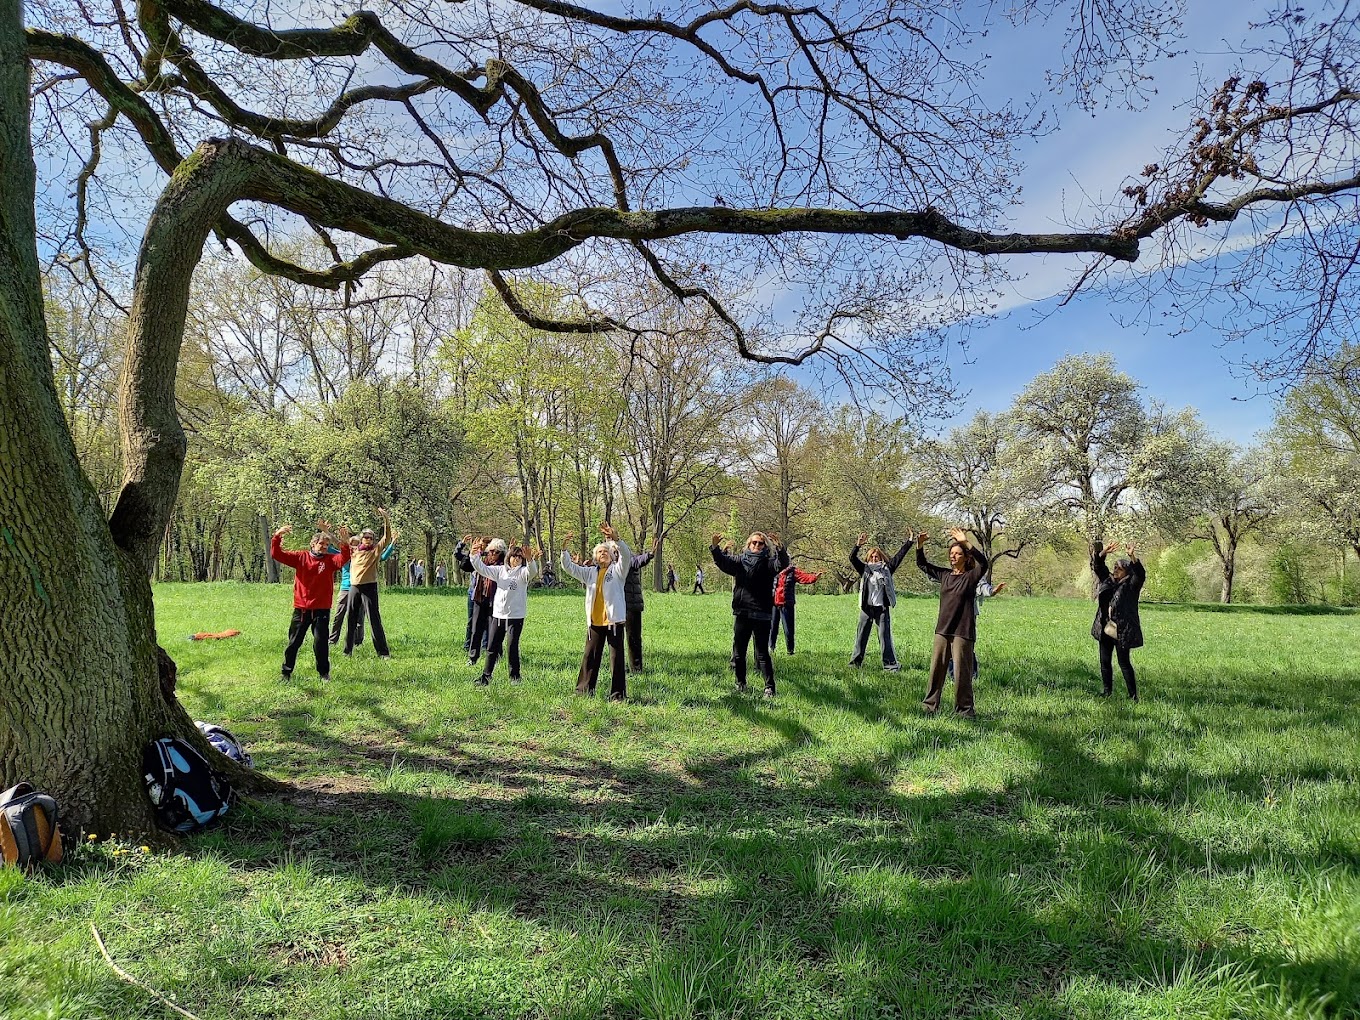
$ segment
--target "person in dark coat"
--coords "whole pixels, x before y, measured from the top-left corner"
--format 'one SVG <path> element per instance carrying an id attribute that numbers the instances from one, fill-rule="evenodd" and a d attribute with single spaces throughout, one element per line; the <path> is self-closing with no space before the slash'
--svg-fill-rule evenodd
<path id="1" fill-rule="evenodd" d="M 645 604 L 640 569 L 651 562 L 661 540 L 657 538 L 648 552 L 634 555 L 632 563 L 624 580 L 624 595 L 627 614 L 624 623 L 625 638 L 628 654 L 628 672 L 635 674 L 643 673 L 642 636 L 642 623 Z"/>
<path id="2" fill-rule="evenodd" d="M 883 669 L 889 672 L 897 672 L 900 668 L 895 652 L 891 621 L 891 610 L 897 604 L 893 576 L 912 545 L 910 536 L 890 559 L 885 557 L 882 549 L 876 546 L 870 548 L 867 553 L 867 563 L 861 560 L 859 552 L 869 537 L 866 533 L 860 533 L 849 557 L 852 566 L 860 576 L 859 589 L 860 616 L 850 665 L 857 668 L 863 665 L 869 635 L 874 625 L 878 627 Z"/>
<path id="3" fill-rule="evenodd" d="M 917 538 L 917 566 L 942 588 L 931 659 L 929 687 L 923 705 L 925 712 L 932 715 L 939 710 L 946 675 L 945 657 L 953 657 L 956 684 L 955 709 L 957 714 L 969 717 L 975 716 L 973 689 L 973 661 L 976 636 L 976 586 L 986 573 L 987 561 L 968 544 L 965 532 L 957 528 L 950 530 L 949 568 L 928 563 L 923 549 L 929 535 L 921 531 Z"/>
<path id="4" fill-rule="evenodd" d="M 722 548 L 723 535 L 712 535 L 711 554 L 716 566 L 734 578 L 732 609 L 734 617 L 734 632 L 731 663 L 736 674 L 736 690 L 743 693 L 747 688 L 747 646 L 754 637 L 756 666 L 765 679 L 765 697 L 774 697 L 777 692 L 769 643 L 769 631 L 773 614 L 774 584 L 776 574 L 789 565 L 787 552 L 780 546 L 777 536 L 753 531 L 741 555 L 731 555 Z"/>
<path id="5" fill-rule="evenodd" d="M 1091 547 L 1091 569 L 1096 578 L 1097 611 L 1091 628 L 1091 636 L 1099 642 L 1102 697 L 1110 697 L 1113 689 L 1112 657 L 1117 653 L 1129 700 L 1138 701 L 1136 677 L 1130 658 L 1130 651 L 1144 644 L 1138 608 L 1138 599 L 1146 578 L 1146 572 L 1132 545 L 1126 547 L 1127 556 L 1116 561 L 1113 571 L 1106 566 L 1105 558 L 1116 549 L 1118 543 L 1111 543 L 1103 548 L 1097 543 Z"/>

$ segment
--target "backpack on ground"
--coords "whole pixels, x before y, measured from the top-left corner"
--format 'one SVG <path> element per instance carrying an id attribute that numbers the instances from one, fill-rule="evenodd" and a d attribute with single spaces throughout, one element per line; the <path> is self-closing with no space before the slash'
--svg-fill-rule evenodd
<path id="1" fill-rule="evenodd" d="M 42 861 L 59 862 L 63 856 L 57 805 L 52 797 L 38 792 L 28 782 L 22 782 L 0 794 L 0 853 L 4 864 L 28 868 Z"/>
<path id="2" fill-rule="evenodd" d="M 214 773 L 210 765 L 196 749 L 178 738 L 164 737 L 147 743 L 143 753 L 143 779 L 159 823 L 172 831 L 183 833 L 191 832 L 212 823 L 226 813 L 235 795 L 229 784 Z"/>
<path id="3" fill-rule="evenodd" d="M 213 746 L 219 751 L 236 762 L 248 768 L 253 768 L 253 759 L 240 740 L 223 727 L 198 720 L 195 724 Z"/>

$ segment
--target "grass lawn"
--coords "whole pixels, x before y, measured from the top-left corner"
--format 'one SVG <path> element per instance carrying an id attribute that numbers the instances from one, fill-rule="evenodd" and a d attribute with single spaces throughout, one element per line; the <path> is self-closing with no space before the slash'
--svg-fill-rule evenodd
<path id="1" fill-rule="evenodd" d="M 350 661 L 336 656 L 331 685 L 319 686 L 306 644 L 292 685 L 277 677 L 291 603 L 290 586 L 194 585 L 157 589 L 160 640 L 180 664 L 179 694 L 195 716 L 224 724 L 246 742 L 263 772 L 294 784 L 287 799 L 252 802 L 175 853 L 146 853 L 114 837 L 80 847 L 63 866 L 30 878 L 0 872 L 0 1017 L 165 1017 L 171 1011 L 109 971 L 90 937 L 93 921 L 119 965 L 202 1018 L 284 1018 L 643 1017 L 1350 1018 L 1360 1016 L 1360 754 L 1360 616 L 1143 607 L 1148 646 L 1135 654 L 1144 702 L 1100 701 L 1088 603 L 1003 597 L 987 603 L 981 627 L 977 720 L 920 715 L 935 601 L 906 600 L 894 615 L 901 674 L 846 666 L 857 608 L 851 597 L 800 600 L 797 656 L 777 652 L 778 700 L 730 694 L 728 596 L 650 595 L 645 625 L 648 667 L 622 706 L 572 696 L 584 631 L 581 589 L 530 598 L 523 687 L 509 686 L 503 662 L 490 689 L 476 689 L 462 655 L 463 595 L 383 593 L 393 660 L 379 662 L 367 644 Z M 235 640 L 188 643 L 192 630 L 242 629 Z"/>

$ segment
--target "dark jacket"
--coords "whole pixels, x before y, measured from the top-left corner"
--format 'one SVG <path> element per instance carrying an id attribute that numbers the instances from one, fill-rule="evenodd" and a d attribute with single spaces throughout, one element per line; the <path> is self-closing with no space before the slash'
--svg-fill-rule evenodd
<path id="1" fill-rule="evenodd" d="M 469 553 L 468 547 L 460 541 L 455 545 L 454 558 L 460 569 L 472 572 L 469 588 L 469 594 L 475 604 L 492 604 L 497 588 L 495 581 L 475 572 Z"/>
<path id="2" fill-rule="evenodd" d="M 629 616 L 644 610 L 645 606 L 640 570 L 654 558 L 653 551 L 640 554 L 634 554 L 632 562 L 624 581 L 624 593 L 626 610 Z"/>
<path id="3" fill-rule="evenodd" d="M 895 587 L 892 577 L 913 544 L 913 539 L 908 539 L 893 556 L 885 562 L 888 573 L 887 586 L 887 607 L 892 608 L 896 603 Z M 861 546 L 857 545 L 851 551 L 849 559 L 852 566 L 860 576 L 859 595 L 860 607 L 862 611 L 868 609 L 867 598 L 867 587 L 863 582 L 863 576 L 867 566 L 858 556 Z"/>
<path id="4" fill-rule="evenodd" d="M 1125 650 L 1141 647 L 1144 642 L 1138 608 L 1138 599 L 1146 578 L 1146 571 L 1141 561 L 1136 559 L 1131 562 L 1129 571 L 1122 580 L 1115 581 L 1106 565 L 1103 550 L 1099 545 L 1093 545 L 1091 555 L 1091 568 L 1096 578 L 1097 611 L 1091 629 L 1093 639 L 1100 640 L 1106 622 L 1113 619 L 1117 628 L 1116 646 Z"/>
<path id="5" fill-rule="evenodd" d="M 734 615 L 757 619 L 770 620 L 773 614 L 774 582 L 777 573 L 789 565 L 788 552 L 781 547 L 772 555 L 768 549 L 757 554 L 747 550 L 736 556 L 729 555 L 717 546 L 711 546 L 711 554 L 717 567 L 734 578 L 732 609 Z"/>

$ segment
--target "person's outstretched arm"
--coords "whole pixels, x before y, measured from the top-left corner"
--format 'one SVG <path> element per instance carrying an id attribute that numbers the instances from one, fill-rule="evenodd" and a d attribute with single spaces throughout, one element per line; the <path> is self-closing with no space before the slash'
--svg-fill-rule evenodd
<path id="1" fill-rule="evenodd" d="M 859 556 L 859 551 L 867 540 L 867 533 L 860 533 L 857 538 L 856 543 L 850 552 L 849 561 L 858 574 L 862 575 L 865 568 L 863 563 Z"/>
<path id="2" fill-rule="evenodd" d="M 889 559 L 887 565 L 890 573 L 895 573 L 913 544 L 913 538 L 907 537 L 904 543 L 893 557 Z"/>
<path id="3" fill-rule="evenodd" d="M 744 569 L 739 561 L 725 552 L 721 547 L 722 534 L 713 534 L 710 552 L 715 564 L 721 571 L 734 576 L 744 573 Z"/>
<path id="4" fill-rule="evenodd" d="M 1116 543 L 1112 542 L 1103 547 L 1098 543 L 1092 545 L 1090 567 L 1098 582 L 1108 580 L 1110 576 L 1110 571 L 1105 561 L 1108 554 L 1116 549 Z"/>
<path id="5" fill-rule="evenodd" d="M 925 555 L 925 545 L 929 536 L 924 532 L 919 532 L 916 540 L 917 560 L 918 567 L 932 580 L 938 582 L 946 572 L 945 568 L 929 563 Z"/>

